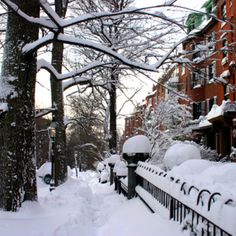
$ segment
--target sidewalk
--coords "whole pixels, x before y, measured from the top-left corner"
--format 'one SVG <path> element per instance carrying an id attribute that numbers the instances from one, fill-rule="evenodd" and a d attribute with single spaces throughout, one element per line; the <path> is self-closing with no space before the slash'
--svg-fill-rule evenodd
<path id="1" fill-rule="evenodd" d="M 38 183 L 39 200 L 37 203 L 25 202 L 22 208 L 16 213 L 12 213 L 0 211 L 0 235 L 15 236 L 23 236 L 27 235 L 34 236 L 159 236 L 188 236 L 187 232 L 182 232 L 179 224 L 161 218 L 156 214 L 151 213 L 147 207 L 142 202 L 139 198 L 128 200 L 122 195 L 118 195 L 109 184 L 99 184 L 94 172 L 79 173 L 79 178 L 72 177 L 63 185 L 57 188 L 54 192 L 49 192 L 49 186 L 45 184 L 39 178 Z"/>

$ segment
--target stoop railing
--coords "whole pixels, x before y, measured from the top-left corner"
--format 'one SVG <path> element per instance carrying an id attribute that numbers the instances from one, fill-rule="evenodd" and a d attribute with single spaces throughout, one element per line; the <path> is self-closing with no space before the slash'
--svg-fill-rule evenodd
<path id="1" fill-rule="evenodd" d="M 167 173 L 155 166 L 143 162 L 139 162 L 136 170 L 137 178 L 137 185 L 135 189 L 137 194 L 153 212 L 157 212 L 164 217 L 171 219 L 180 223 L 183 225 L 183 229 L 189 229 L 192 233 L 192 235 L 213 236 L 229 236 L 236 235 L 236 210 L 236 203 L 231 199 L 226 199 L 218 192 L 211 193 L 209 190 L 205 189 L 200 190 L 195 186 L 191 185 L 173 176 L 169 176 Z M 227 217 L 227 222 L 225 222 L 224 217 L 226 214 L 230 214 L 230 217 Z"/>

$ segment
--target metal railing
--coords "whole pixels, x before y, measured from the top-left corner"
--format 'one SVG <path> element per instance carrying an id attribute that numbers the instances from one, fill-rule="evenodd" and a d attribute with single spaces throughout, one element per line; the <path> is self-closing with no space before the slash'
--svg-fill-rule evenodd
<path id="1" fill-rule="evenodd" d="M 192 185 L 189 186 L 186 182 L 182 182 L 181 180 L 169 175 L 162 170 L 154 166 L 153 167 L 149 164 L 140 162 L 136 171 L 137 175 L 137 182 L 139 187 L 140 187 L 150 194 L 163 207 L 168 210 L 169 214 L 169 218 L 182 224 L 184 229 L 190 229 L 193 235 L 212 236 L 232 236 L 234 234 L 228 232 L 221 226 L 217 225 L 217 222 L 213 222 L 212 217 L 209 217 L 209 213 L 210 213 L 212 209 L 212 205 L 218 201 L 223 201 L 223 205 L 235 207 L 235 202 L 231 199 L 224 201 L 221 197 L 221 193 L 217 192 L 212 193 L 206 189 L 199 190 L 196 186 Z M 179 199 L 170 188 L 166 188 L 166 186 L 171 186 L 177 189 L 182 194 L 183 198 Z M 188 199 L 194 199 L 190 195 L 196 196 L 196 201 L 194 201 L 194 206 L 189 203 Z M 146 197 L 140 196 L 144 202 Z M 150 204 L 147 200 L 146 205 Z M 205 211 L 200 210 L 204 208 Z M 204 211 L 207 214 L 204 215 Z M 236 235 L 235 231 L 234 235 Z"/>
<path id="2" fill-rule="evenodd" d="M 127 184 L 123 183 L 125 182 L 123 181 L 126 176 L 115 176 L 114 181 L 115 185 L 115 189 L 120 195 L 121 193 L 124 194 L 126 197 L 128 193 L 128 188 Z"/>

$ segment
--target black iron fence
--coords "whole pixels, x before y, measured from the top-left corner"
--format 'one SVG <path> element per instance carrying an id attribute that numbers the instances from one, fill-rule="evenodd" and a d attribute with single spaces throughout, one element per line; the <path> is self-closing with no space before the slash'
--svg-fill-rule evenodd
<path id="1" fill-rule="evenodd" d="M 213 205 L 220 202 L 221 210 L 227 207 L 233 208 L 234 212 L 236 212 L 236 203 L 231 199 L 224 200 L 224 199 L 219 192 L 212 193 L 206 189 L 199 190 L 197 186 L 189 185 L 187 183 L 168 175 L 167 173 L 160 169 L 147 163 L 139 162 L 136 170 L 137 176 L 137 185 L 136 189 L 138 194 L 147 205 L 155 212 L 157 210 L 152 208 L 153 201 L 157 201 L 160 207 L 164 208 L 169 213 L 169 218 L 182 224 L 183 229 L 189 229 L 192 233 L 192 235 L 213 236 L 228 236 L 236 235 L 236 232 L 231 232 L 233 227 L 223 225 L 219 220 L 219 215 L 215 215 L 210 211 L 214 212 Z M 141 187 L 142 191 L 139 191 Z M 152 199 L 150 202 L 150 196 Z"/>

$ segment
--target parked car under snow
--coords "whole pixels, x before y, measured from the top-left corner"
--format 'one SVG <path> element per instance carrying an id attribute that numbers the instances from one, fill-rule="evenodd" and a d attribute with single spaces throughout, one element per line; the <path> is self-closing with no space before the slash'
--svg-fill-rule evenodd
<path id="1" fill-rule="evenodd" d="M 46 184 L 50 184 L 51 178 L 52 178 L 51 173 L 51 162 L 46 162 L 38 169 L 37 173 L 38 177 L 42 178 L 43 180 Z M 67 170 L 68 176 L 72 175 L 72 171 L 70 167 L 68 166 L 67 165 Z"/>

